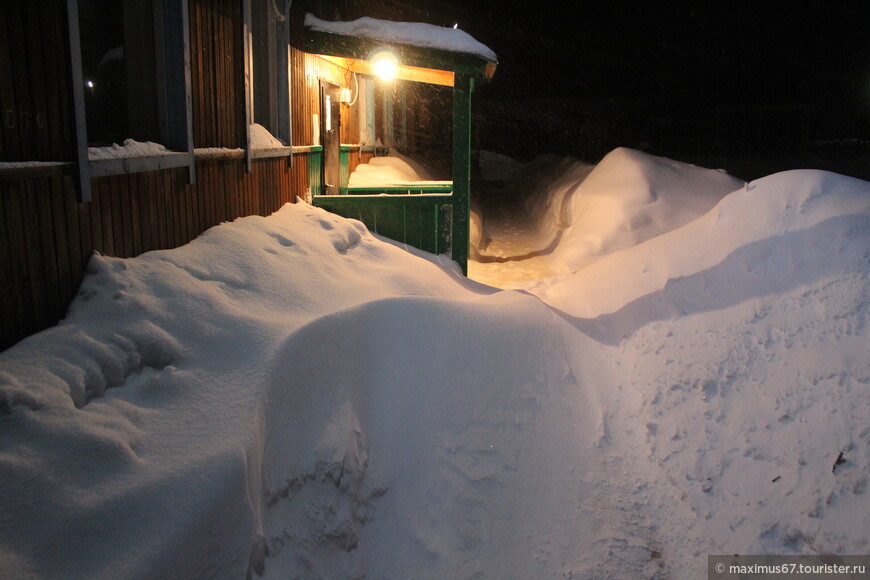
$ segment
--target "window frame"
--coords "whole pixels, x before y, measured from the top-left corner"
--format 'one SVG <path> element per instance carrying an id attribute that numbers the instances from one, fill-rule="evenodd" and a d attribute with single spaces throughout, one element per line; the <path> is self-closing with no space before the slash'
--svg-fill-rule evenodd
<path id="1" fill-rule="evenodd" d="M 193 137 L 188 0 L 150 0 L 154 6 L 156 23 L 154 35 L 155 52 L 160 61 L 155 71 L 158 120 L 160 140 L 178 145 L 173 150 L 161 155 L 92 160 L 88 156 L 88 135 L 85 102 L 78 0 L 66 0 L 72 86 L 74 128 L 76 137 L 76 165 L 78 176 L 77 190 L 79 201 L 85 203 L 92 201 L 91 177 L 96 177 L 182 167 L 188 167 L 189 184 L 196 183 L 196 175 Z"/>
<path id="2" fill-rule="evenodd" d="M 289 27 L 290 0 L 285 0 L 283 13 L 279 17 L 277 5 L 271 0 L 244 0 L 244 31 L 246 98 L 246 122 L 247 132 L 246 165 L 250 173 L 252 159 L 287 157 L 292 166 L 293 143 L 292 138 L 292 115 Z M 264 149 L 252 149 L 251 128 L 253 123 L 259 123 L 286 146 Z M 260 106 L 268 111 L 264 116 L 257 113 L 258 101 Z M 258 2 L 256 16 L 253 2 Z M 257 34 L 264 34 L 265 38 L 257 38 Z"/>

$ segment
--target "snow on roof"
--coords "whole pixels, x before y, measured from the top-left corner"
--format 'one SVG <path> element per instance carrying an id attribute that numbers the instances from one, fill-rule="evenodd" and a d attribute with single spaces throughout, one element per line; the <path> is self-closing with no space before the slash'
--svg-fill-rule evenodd
<path id="1" fill-rule="evenodd" d="M 304 25 L 316 31 L 381 41 L 387 43 L 396 43 L 426 48 L 430 48 L 474 55 L 493 63 L 497 63 L 497 56 L 492 50 L 475 39 L 467 33 L 456 28 L 441 27 L 425 23 L 416 23 L 385 21 L 366 17 L 347 22 L 330 22 L 321 20 L 309 13 L 305 18 Z"/>

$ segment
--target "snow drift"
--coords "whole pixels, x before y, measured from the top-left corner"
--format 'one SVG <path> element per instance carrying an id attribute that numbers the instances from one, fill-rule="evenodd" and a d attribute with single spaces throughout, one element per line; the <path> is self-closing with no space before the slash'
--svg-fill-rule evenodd
<path id="1" fill-rule="evenodd" d="M 870 259 L 870 183 L 813 170 L 781 173 L 744 185 L 722 174 L 620 150 L 565 197 L 564 232 L 555 254 L 581 265 L 525 291 L 503 291 L 459 277 L 453 264 L 438 257 L 412 255 L 369 234 L 362 225 L 304 205 L 288 205 L 268 218 L 248 217 L 211 229 L 189 245 L 125 260 L 95 256 L 65 321 L 0 354 L 0 575 L 13 578 L 88 577 L 350 578 L 354 577 L 481 578 L 698 578 L 712 553 L 866 553 L 870 534 L 865 515 L 870 507 L 870 357 L 866 348 Z M 582 239 L 583 209 L 607 206 L 625 219 L 605 224 L 606 251 L 589 264 L 567 245 Z M 581 202 L 596 181 L 620 202 Z"/>
<path id="2" fill-rule="evenodd" d="M 394 185 L 401 182 L 428 181 L 432 178 L 424 168 L 411 159 L 393 152 L 390 156 L 375 157 L 363 164 L 359 164 L 349 176 L 349 187 L 370 187 Z"/>

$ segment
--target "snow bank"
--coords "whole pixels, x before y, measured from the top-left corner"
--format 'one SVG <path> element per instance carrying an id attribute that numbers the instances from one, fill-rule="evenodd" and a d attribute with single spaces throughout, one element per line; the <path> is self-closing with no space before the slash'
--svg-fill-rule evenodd
<path id="1" fill-rule="evenodd" d="M 490 62 L 498 62 L 494 52 L 467 33 L 456 28 L 441 27 L 425 23 L 392 22 L 365 17 L 349 22 L 330 22 L 321 20 L 310 14 L 305 15 L 304 25 L 314 30 L 328 33 L 372 39 L 386 43 L 396 43 L 474 55 Z"/>
<path id="2" fill-rule="evenodd" d="M 250 143 L 252 149 L 262 149 L 283 148 L 285 147 L 283 143 L 272 135 L 265 127 L 257 123 L 252 123 L 249 128 L 250 134 Z"/>
<path id="3" fill-rule="evenodd" d="M 742 282 L 737 288 L 759 287 L 757 292 L 776 293 L 779 284 L 789 277 L 812 279 L 818 270 L 832 267 L 851 242 L 853 235 L 829 238 L 827 227 L 839 232 L 852 230 L 846 223 L 870 212 L 870 187 L 866 182 L 822 171 L 794 170 L 762 178 L 727 196 L 708 213 L 676 230 L 613 255 L 608 260 L 588 266 L 538 292 L 543 299 L 575 316 L 592 317 L 618 310 L 630 302 L 662 289 L 668 284 L 716 269 L 728 268 L 725 278 L 732 275 Z M 735 283 L 723 282 L 723 286 L 709 288 L 704 299 L 710 301 L 710 293 L 735 292 Z M 622 281 L 618 286 L 611 283 L 615 275 Z M 744 281 L 746 271 L 753 275 Z"/>
<path id="4" fill-rule="evenodd" d="M 430 180 L 427 171 L 408 159 L 394 153 L 388 156 L 374 157 L 367 163 L 359 164 L 349 176 L 349 187 L 373 187 L 393 185 L 397 183 Z"/>
<path id="5" fill-rule="evenodd" d="M 64 322 L 0 354 L 0 565 L 2 577 L 289 577 L 702 578 L 708 553 L 866 554 L 870 533 L 865 515 L 870 507 L 870 357 L 867 350 L 870 255 L 870 183 L 816 171 L 779 173 L 720 196 L 730 178 L 622 152 L 623 184 L 598 176 L 622 201 L 609 207 L 647 212 L 651 220 L 610 239 L 647 239 L 614 251 L 583 269 L 528 292 L 501 291 L 466 280 L 435 256 L 409 254 L 370 235 L 362 225 L 301 204 L 212 228 L 189 245 L 125 260 L 95 256 Z M 695 189 L 703 199 L 688 213 L 677 200 Z"/>
<path id="6" fill-rule="evenodd" d="M 587 176 L 581 170 L 579 180 L 562 185 L 551 199 L 552 221 L 565 227 L 553 260 L 561 273 L 574 271 L 620 249 L 632 246 L 689 222 L 710 209 L 727 194 L 742 187 L 744 182 L 723 172 L 701 168 L 620 147 L 607 155 Z"/>
<path id="7" fill-rule="evenodd" d="M 270 218 L 249 217 L 211 229 L 186 247 L 125 260 L 95 256 L 66 319 L 58 326 L 26 340 L 0 355 L 0 486 L 10 498 L 0 510 L 0 576 L 55 576 L 73 573 L 89 577 L 244 577 L 261 523 L 260 457 L 269 432 L 282 426 L 263 424 L 273 355 L 290 333 L 324 314 L 385 297 L 449 295 L 461 299 L 478 297 L 482 289 L 442 268 L 373 238 L 362 225 L 302 205 L 287 206 Z"/>

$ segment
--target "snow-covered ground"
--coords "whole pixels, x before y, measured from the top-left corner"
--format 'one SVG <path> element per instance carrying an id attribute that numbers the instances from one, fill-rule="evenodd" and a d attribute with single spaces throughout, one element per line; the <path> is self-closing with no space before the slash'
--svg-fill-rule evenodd
<path id="1" fill-rule="evenodd" d="M 184 247 L 127 260 L 95 256 L 66 320 L 0 355 L 0 576 L 116 578 L 704 578 L 708 554 L 870 553 L 870 350 L 867 346 L 870 255 L 870 183 L 819 171 L 790 171 L 746 184 L 727 175 L 619 148 L 594 168 L 566 161 L 527 215 L 536 218 L 505 240 L 501 223 L 469 272 L 489 285 L 463 278 L 446 258 L 404 251 L 355 223 L 303 204 L 287 205 L 270 217 L 245 217 L 212 229 Z"/>

